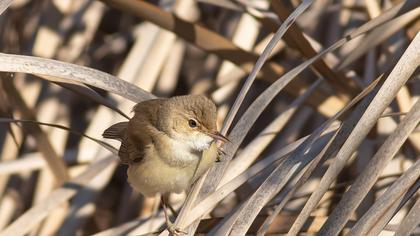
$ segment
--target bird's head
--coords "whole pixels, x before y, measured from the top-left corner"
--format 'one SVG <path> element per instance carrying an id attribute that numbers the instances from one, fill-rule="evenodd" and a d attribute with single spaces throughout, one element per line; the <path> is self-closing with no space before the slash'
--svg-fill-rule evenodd
<path id="1" fill-rule="evenodd" d="M 161 114 L 166 116 L 166 121 L 163 125 L 166 132 L 172 138 L 182 142 L 189 146 L 192 150 L 201 151 L 207 149 L 213 141 L 218 140 L 224 142 L 228 141 L 227 138 L 222 135 L 217 131 L 216 120 L 217 113 L 215 104 L 210 100 L 204 96 L 198 95 L 188 95 L 186 96 L 180 96 L 171 98 L 161 109 L 164 112 Z"/>

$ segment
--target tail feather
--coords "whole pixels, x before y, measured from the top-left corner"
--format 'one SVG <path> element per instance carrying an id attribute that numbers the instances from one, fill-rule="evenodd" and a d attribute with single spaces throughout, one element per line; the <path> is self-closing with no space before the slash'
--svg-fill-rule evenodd
<path id="1" fill-rule="evenodd" d="M 113 125 L 106 129 L 102 135 L 104 138 L 121 140 L 124 136 L 124 134 L 128 124 L 128 122 L 120 122 Z"/>

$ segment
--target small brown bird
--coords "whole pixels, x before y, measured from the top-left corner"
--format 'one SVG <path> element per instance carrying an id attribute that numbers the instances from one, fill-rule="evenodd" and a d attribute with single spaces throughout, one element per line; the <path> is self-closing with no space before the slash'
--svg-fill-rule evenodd
<path id="1" fill-rule="evenodd" d="M 214 103 L 204 96 L 196 95 L 187 95 L 163 99 L 150 100 L 139 103 L 133 108 L 134 116 L 127 122 L 120 122 L 109 127 L 103 134 L 104 138 L 116 139 L 121 141 L 119 152 L 120 161 L 129 166 L 127 171 L 128 181 L 134 189 L 146 196 L 164 195 L 171 193 L 179 193 L 189 188 L 194 181 L 208 170 L 216 160 L 219 151 L 214 141 L 219 140 L 223 142 L 229 141 L 217 131 L 216 122 L 216 107 Z M 166 204 L 163 202 L 168 229 L 174 233 L 183 232 L 178 229 L 173 229 L 166 210 Z"/>

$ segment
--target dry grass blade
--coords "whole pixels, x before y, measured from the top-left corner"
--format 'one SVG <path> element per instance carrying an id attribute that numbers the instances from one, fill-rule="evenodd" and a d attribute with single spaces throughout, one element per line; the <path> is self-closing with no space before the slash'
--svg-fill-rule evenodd
<path id="1" fill-rule="evenodd" d="M 151 230 L 150 224 L 148 224 L 152 219 L 156 224 L 160 224 L 165 221 L 164 217 L 163 212 L 161 212 L 156 216 L 152 216 L 153 219 L 149 218 L 143 219 L 138 219 L 128 222 L 125 223 L 117 227 L 108 229 L 104 231 L 97 233 L 93 234 L 93 236 L 119 236 L 132 235 L 141 236 L 158 235 L 157 230 L 155 231 Z"/>
<path id="2" fill-rule="evenodd" d="M 134 14 L 176 34 L 186 40 L 201 48 L 210 54 L 212 53 L 239 66 L 249 74 L 258 58 L 256 54 L 245 51 L 240 49 L 229 40 L 214 32 L 200 25 L 187 22 L 172 14 L 162 10 L 144 1 L 124 0 L 101 0 L 111 6 L 125 11 Z M 331 116 L 331 111 L 335 111 L 338 109 L 334 105 L 322 102 L 329 99 L 331 100 L 335 99 L 339 104 L 342 101 L 336 97 L 317 91 L 307 102 L 318 109 L 322 113 L 327 116 Z M 262 66 L 261 71 L 261 78 L 269 82 L 275 81 L 280 75 L 284 73 L 284 68 L 275 62 L 269 61 Z M 308 87 L 306 83 L 300 80 L 291 82 L 284 91 L 298 97 L 298 90 Z M 344 105 L 338 107 L 343 107 Z"/>
<path id="3" fill-rule="evenodd" d="M 225 217 L 225 219 L 216 227 L 212 231 L 212 235 L 237 235 L 242 232 L 250 230 L 251 225 L 242 224 L 243 220 L 242 219 L 244 211 L 249 203 L 247 200 L 241 203 L 236 210 L 231 214 Z M 302 145 L 301 145 L 295 149 L 291 156 L 287 157 L 287 159 L 280 159 L 283 161 L 277 165 L 278 169 L 287 164 L 291 158 L 293 158 L 294 153 L 303 146 L 305 146 L 309 149 L 299 158 L 305 162 L 312 161 L 315 156 L 319 156 L 319 153 L 322 152 L 323 148 L 330 143 L 336 132 L 337 131 L 325 132 L 328 134 L 319 137 L 321 138 L 309 144 L 311 141 L 311 137 L 305 140 Z M 302 171 L 294 171 L 298 168 L 293 167 L 291 172 L 284 179 L 291 179 L 288 186 L 283 188 L 284 192 L 280 193 L 281 197 L 283 194 L 288 195 L 286 198 L 291 196 L 293 191 L 288 191 L 287 187 L 294 185 L 300 178 L 305 173 Z M 258 216 L 255 216 L 255 220 L 251 214 L 246 214 L 246 217 L 250 217 L 253 225 Z M 255 209 L 259 206 L 254 205 Z M 332 131 L 336 128 L 331 128 Z M 263 186 L 266 182 L 264 180 Z M 267 171 L 266 174 L 270 174 Z M 267 179 L 270 178 L 271 174 L 270 175 Z M 254 196 L 256 195 L 252 195 L 251 198 Z"/>
<path id="4" fill-rule="evenodd" d="M 416 182 L 420 176 L 420 160 L 417 160 L 409 169 L 405 171 L 403 175 L 396 180 L 381 196 L 369 210 L 363 216 L 356 224 L 349 233 L 348 236 L 364 235 L 368 235 L 370 230 L 377 224 L 383 214 L 387 212 L 392 205 L 396 203 L 398 207 L 398 203 L 395 202 L 400 200 L 412 185 L 416 183 Z M 414 192 L 418 191 L 415 187 Z"/>
<path id="5" fill-rule="evenodd" d="M 242 103 L 245 96 L 262 67 L 269 56 L 272 50 L 284 34 L 287 29 L 300 14 L 310 5 L 312 1 L 304 1 L 287 20 L 283 23 L 264 50 L 261 55 L 258 59 L 251 73 L 246 80 L 239 94 L 236 98 L 234 103 L 228 114 L 222 129 L 221 133 L 226 134 L 239 108 Z M 182 212 L 189 212 L 185 208 L 178 217 L 177 222 L 183 222 L 183 219 L 187 216 Z M 200 195 L 203 196 L 205 195 L 210 191 L 201 191 Z M 189 201 L 194 201 L 197 199 L 189 199 Z M 185 206 L 192 204 L 187 202 Z M 198 193 L 191 193 L 195 195 Z"/>
<path id="6" fill-rule="evenodd" d="M 103 147 L 115 155 L 118 155 L 118 150 L 117 150 L 113 147 L 107 143 L 92 137 L 79 132 L 69 128 L 61 125 L 48 123 L 29 120 L 20 120 L 14 119 L 0 118 L 0 122 L 9 122 L 31 124 L 42 125 L 56 128 L 68 131 L 71 133 L 85 137 L 95 142 Z M 23 162 L 23 166 L 26 166 L 25 172 L 26 171 L 39 167 L 46 166 L 41 164 L 43 162 L 37 161 L 40 159 L 36 157 L 31 159 L 23 158 L 18 160 Z M 4 168 L 8 168 L 7 172 L 8 171 L 13 171 L 13 164 L 20 164 L 18 163 L 2 163 L 2 167 Z M 24 169 L 20 168 L 21 172 Z M 14 162 L 18 162 L 19 161 L 14 161 Z M 64 155 L 63 158 L 64 160 Z"/>
<path id="7" fill-rule="evenodd" d="M 50 123 L 41 122 L 32 120 L 22 120 L 18 119 L 2 118 L 0 116 L 0 122 L 15 123 L 30 123 L 34 124 L 47 126 L 56 128 L 68 131 L 69 132 L 86 138 L 91 140 L 108 150 L 115 155 L 118 155 L 118 150 L 109 144 L 103 141 L 90 136 L 67 127 L 61 125 Z"/>
<path id="8" fill-rule="evenodd" d="M 418 225 L 420 222 L 420 198 L 418 197 L 415 203 L 403 220 L 401 224 L 398 227 L 397 231 L 395 232 L 395 236 L 400 236 L 411 235 L 414 230 Z"/>
<path id="9" fill-rule="evenodd" d="M 277 135 L 292 117 L 298 109 L 316 88 L 321 84 L 323 80 L 319 79 L 308 88 L 305 93 L 300 96 L 291 103 L 288 108 L 277 117 L 246 146 L 239 155 L 234 158 L 229 164 L 228 171 L 223 177 L 219 185 L 223 185 L 224 184 L 241 173 L 252 164 Z"/>
<path id="10" fill-rule="evenodd" d="M 219 165 L 216 165 L 209 173 L 206 179 L 206 184 L 202 186 L 201 195 L 204 196 L 215 189 L 227 167 L 227 164 L 233 156 L 240 144 L 251 127 L 265 108 L 280 91 L 301 72 L 324 55 L 340 47 L 350 40 L 370 30 L 380 23 L 374 20 L 359 28 L 320 53 L 316 56 L 306 61 L 293 69 L 284 75 L 275 82 L 256 99 L 247 110 L 238 123 L 234 127 L 229 135 L 230 142 L 225 145 L 226 155 L 224 156 L 225 162 Z"/>
<path id="11" fill-rule="evenodd" d="M 376 86 L 379 81 L 382 77 L 380 77 L 370 85 L 364 92 L 362 96 L 366 96 L 356 107 L 352 112 L 348 118 L 342 123 L 341 128 L 339 132 L 330 147 L 331 147 L 327 152 L 323 158 L 324 160 L 328 160 L 332 158 L 338 150 L 347 139 L 354 127 L 373 98 L 380 86 Z M 304 224 L 309 217 L 311 212 L 315 205 L 303 209 L 297 217 L 288 233 L 290 235 L 295 235 L 304 225 Z M 311 165 L 315 164 L 313 161 Z M 354 99 L 353 102 L 357 102 Z M 369 91 L 370 93 L 366 95 Z"/>
<path id="12" fill-rule="evenodd" d="M 72 200 L 71 204 L 71 208 L 69 214 L 66 218 L 64 222 L 62 222 L 61 226 L 57 234 L 65 236 L 67 235 L 71 236 L 76 234 L 76 232 L 84 226 L 86 221 L 85 217 L 79 217 L 82 212 L 86 214 L 86 215 L 93 214 L 95 209 L 92 209 L 92 207 L 86 207 L 92 204 L 100 193 L 110 180 L 119 162 L 114 162 L 114 163 L 100 170 L 96 176 L 91 179 L 83 188 L 79 190 Z M 97 159 L 102 159 L 107 157 L 100 157 Z"/>
<path id="13" fill-rule="evenodd" d="M 240 121 L 234 127 L 229 135 L 230 142 L 225 145 L 226 154 L 224 158 L 225 162 L 219 165 L 218 165 L 209 172 L 207 183 L 203 188 L 202 193 L 208 193 L 214 190 L 218 184 L 225 171 L 227 166 L 226 163 L 231 159 L 247 133 L 256 120 L 265 108 L 280 91 L 301 72 L 324 55 L 340 47 L 353 38 L 375 27 L 375 23 L 368 26 L 363 27 L 363 30 L 357 30 L 346 37 L 340 40 L 314 57 L 306 61 L 293 69 L 284 75 L 275 82 L 256 99 L 247 110 Z"/>
<path id="14" fill-rule="evenodd" d="M 339 233 L 349 219 L 360 203 L 371 189 L 374 184 L 385 167 L 397 152 L 420 121 L 420 99 L 413 107 L 409 113 L 401 122 L 394 132 L 390 135 L 362 172 L 341 199 L 321 229 L 319 233 L 335 235 Z"/>
<path id="15" fill-rule="evenodd" d="M 257 173 L 266 167 L 270 164 L 289 154 L 307 138 L 305 137 L 288 145 L 269 157 L 258 163 L 252 166 L 252 168 L 237 176 L 232 179 L 218 188 L 218 190 L 208 196 L 203 200 L 199 203 L 192 209 L 193 205 L 191 199 L 197 199 L 197 195 L 199 194 L 199 188 L 197 188 L 201 186 L 196 184 L 188 196 L 186 200 L 186 204 L 190 204 L 186 207 L 184 205 L 184 209 L 188 209 L 188 213 L 182 222 L 177 222 L 178 226 L 184 227 L 188 226 L 198 219 L 204 214 L 209 211 L 221 200 L 228 194 L 235 189 L 245 182 L 249 177 L 250 173 Z M 199 179 L 203 181 L 203 178 Z M 224 191 L 226 189 L 229 191 Z"/>
<path id="16" fill-rule="evenodd" d="M 0 1 L 0 15 L 9 7 L 12 2 L 12 0 L 4 0 Z"/>
<path id="17" fill-rule="evenodd" d="M 237 11 L 242 12 L 244 11 L 244 8 L 239 5 L 234 3 L 233 1 L 225 0 L 197 0 L 197 2 L 208 4 L 221 7 L 228 9 Z"/>
<path id="18" fill-rule="evenodd" d="M 334 71 L 327 65 L 323 59 L 321 59 L 313 64 L 313 67 L 322 75 L 323 75 L 333 88 L 337 89 L 337 91 L 340 95 L 345 97 L 350 94 L 355 95 L 360 89 L 356 87 L 356 84 L 343 74 Z M 285 40 L 287 44 L 298 49 L 301 54 L 306 58 L 314 57 L 317 53 L 315 49 L 311 45 L 302 32 L 297 24 L 293 23 L 290 28 L 287 32 L 285 36 Z M 280 20 L 285 20 L 289 13 L 285 4 L 281 1 L 272 1 L 271 4 L 274 12 L 279 16 Z"/>
<path id="19" fill-rule="evenodd" d="M 80 83 L 91 85 L 119 95 L 135 102 L 140 102 L 146 100 L 156 98 L 153 95 L 132 84 L 106 73 L 93 69 L 77 65 L 54 60 L 36 57 L 0 53 L 0 71 L 7 72 L 19 72 L 33 74 L 45 79 L 57 82 L 81 84 Z"/>
<path id="20" fill-rule="evenodd" d="M 45 159 L 48 164 L 50 169 L 54 175 L 58 184 L 60 185 L 69 179 L 69 176 L 67 167 L 63 160 L 59 157 L 56 151 L 52 145 L 47 135 L 38 125 L 34 124 L 25 124 L 24 128 L 28 133 L 34 137 L 36 141 L 36 145 L 38 149 L 43 155 Z M 33 110 L 29 108 L 27 104 L 22 97 L 11 80 L 8 78 L 1 78 L 1 82 L 3 85 L 10 102 L 18 109 L 24 119 L 37 120 Z"/>
<path id="21" fill-rule="evenodd" d="M 301 170 L 311 161 L 314 155 L 303 155 L 303 153 L 309 151 L 314 136 L 311 136 L 291 154 L 291 156 L 287 159 L 272 172 L 258 188 L 252 196 L 243 203 L 240 207 L 237 214 L 224 226 L 224 235 L 228 234 L 237 235 L 244 235 L 248 230 L 260 211 L 276 193 L 278 193 L 293 176 L 298 175 Z"/>
<path id="22" fill-rule="evenodd" d="M 361 42 L 356 49 L 351 51 L 350 54 L 346 55 L 338 67 L 341 69 L 346 67 L 360 57 L 366 53 L 372 48 L 378 45 L 395 33 L 400 30 L 408 24 L 419 18 L 420 14 L 420 7 L 414 8 L 413 9 L 378 27 L 367 35 Z"/>
<path id="23" fill-rule="evenodd" d="M 368 107 L 360 120 L 354 128 L 352 132 L 344 144 L 341 148 L 333 162 L 324 175 L 317 189 L 311 196 L 302 211 L 307 213 L 313 209 L 336 177 L 340 172 L 351 155 L 366 136 L 379 118 L 385 109 L 394 98 L 400 87 L 404 85 L 414 71 L 418 66 L 420 62 L 420 57 L 417 52 L 420 48 L 420 32 L 413 41 L 389 76 Z M 303 220 L 306 216 L 302 215 L 299 216 L 289 232 L 289 235 L 296 235 L 298 232 L 298 228 L 300 228 L 304 222 Z"/>
<path id="24" fill-rule="evenodd" d="M 331 144 L 333 144 L 340 129 L 339 127 L 335 132 L 328 142 L 310 163 L 304 170 L 297 174 L 283 189 L 276 198 L 281 201 L 274 207 L 274 211 L 266 219 L 258 231 L 257 235 L 265 235 L 267 232 L 270 226 L 274 221 L 277 216 L 297 190 L 299 188 L 306 182 L 323 157 L 330 148 Z"/>
<path id="25" fill-rule="evenodd" d="M 309 138 L 297 148 L 283 164 L 278 166 L 267 178 L 264 182 L 246 202 L 242 204 L 238 214 L 235 214 L 235 219 L 230 222 L 232 225 L 227 227 L 232 229 L 232 234 L 245 234 L 247 229 L 248 229 L 259 212 L 275 194 L 279 192 L 293 175 L 298 174 L 311 159 L 304 156 L 313 143 L 317 140 L 324 131 L 326 129 L 331 126 L 334 121 L 368 94 L 375 86 L 379 80 L 379 78 L 366 88 L 339 112 L 332 117 L 326 122 L 311 134 Z"/>
<path id="26" fill-rule="evenodd" d="M 187 226 L 195 220 L 210 210 L 219 202 L 232 192 L 251 178 L 265 169 L 274 163 L 282 160 L 293 151 L 303 143 L 309 137 L 305 137 L 292 143 L 272 154 L 248 168 L 248 169 L 225 184 L 218 187 L 216 191 L 205 198 L 201 201 L 190 211 L 186 220 L 185 226 Z M 315 152 L 320 151 L 331 138 L 334 132 L 334 128 L 322 135 L 320 139 L 315 142 L 311 148 Z"/>
<path id="27" fill-rule="evenodd" d="M 46 161 L 42 158 L 42 154 L 38 152 L 26 154 L 20 158 L 16 160 L 9 160 L 0 162 L 0 175 L 19 174 L 25 171 L 35 171 L 47 167 Z M 82 165 L 89 164 L 93 161 L 77 161 L 74 157 L 77 153 L 77 149 L 70 149 L 65 152 L 63 157 L 66 163 L 71 165 L 76 163 Z M 112 147 L 109 151 L 113 152 Z M 94 149 L 92 147 L 91 151 Z"/>
<path id="28" fill-rule="evenodd" d="M 407 0 L 393 7 L 377 17 L 376 17 L 368 22 L 363 26 L 358 28 L 363 30 L 363 27 L 368 27 L 372 24 L 375 24 L 377 28 L 378 27 L 383 24 L 392 19 L 402 15 L 407 12 L 410 11 L 415 10 L 418 6 L 419 8 L 420 4 L 416 1 L 411 1 Z M 347 63 L 345 59 L 344 59 L 336 66 L 338 70 L 342 69 L 346 66 L 354 60 L 347 59 Z M 352 52 L 349 56 L 353 54 L 353 53 L 357 53 L 357 52 L 362 49 L 357 49 Z M 363 54 L 363 51 L 362 53 L 359 54 Z"/>
<path id="29" fill-rule="evenodd" d="M 23 170 L 31 170 L 38 169 L 46 165 L 44 159 L 42 159 L 41 154 L 37 152 L 36 153 L 29 155 L 27 155 L 19 159 L 15 160 L 9 160 L 1 161 L 0 166 L 0 175 L 4 175 L 15 174 L 20 172 Z"/>
<path id="30" fill-rule="evenodd" d="M 420 6 L 420 3 L 419 3 L 415 1 L 406 0 L 406 1 L 400 3 L 389 9 L 379 16 L 371 20 L 363 25 L 357 29 L 352 33 L 356 33 L 359 31 L 366 31 L 366 28 L 372 28 L 372 26 L 375 28 L 391 20 L 392 19 L 397 17 Z M 341 66 L 338 66 L 339 69 L 341 69 Z"/>
<path id="31" fill-rule="evenodd" d="M 379 235 L 385 228 L 389 222 L 406 204 L 415 194 L 418 194 L 418 191 L 420 187 L 420 181 L 415 181 L 413 185 L 412 186 L 408 186 L 404 193 L 393 202 L 390 207 L 386 207 L 385 212 L 378 218 L 370 219 L 375 222 L 374 226 L 370 228 L 368 235 L 370 236 Z M 401 188 L 405 188 L 405 186 L 401 186 Z"/>
<path id="32" fill-rule="evenodd" d="M 107 168 L 116 165 L 116 159 L 112 156 L 98 160 L 94 163 L 85 171 L 77 177 L 63 186 L 55 190 L 45 199 L 27 211 L 16 220 L 3 231 L 1 233 L 2 236 L 19 236 L 27 234 L 35 226 L 45 218 L 52 211 L 75 195 L 79 191 L 90 182 L 90 180 Z"/>
<path id="33" fill-rule="evenodd" d="M 215 32 L 196 24 L 185 21 L 144 1 L 122 0 L 102 0 L 111 6 L 115 7 L 134 14 L 147 20 L 165 29 L 173 32 L 184 39 L 205 50 L 210 53 L 214 53 L 224 59 L 232 62 L 243 68 L 245 71 L 250 72 L 253 65 L 258 57 L 254 54 L 240 49 L 229 40 L 223 37 Z M 277 78 L 278 75 L 284 72 L 284 69 L 279 65 L 275 63 L 269 63 L 262 68 L 263 77 L 271 81 Z"/>
<path id="34" fill-rule="evenodd" d="M 393 113 L 389 113 L 383 114 L 382 113 L 381 118 L 388 117 L 392 117 L 396 116 L 395 117 L 401 116 L 405 116 L 408 114 L 405 112 L 391 112 Z"/>
<path id="35" fill-rule="evenodd" d="M 117 155 L 120 140 L 104 140 L 99 136 L 111 125 L 131 119 L 133 104 L 147 100 L 190 94 L 201 94 L 212 98 L 217 107 L 216 126 L 229 140 L 218 152 L 220 159 L 202 176 L 193 176 L 195 181 L 189 189 L 179 194 L 168 193 L 168 202 L 178 214 L 169 215 L 175 227 L 191 235 L 329 235 L 355 233 L 371 236 L 396 232 L 397 236 L 419 233 L 419 154 L 420 85 L 418 81 L 419 57 L 420 2 L 411 0 L 345 0 L 341 1 L 325 0 L 262 0 L 100 0 L 54 1 L 0 0 L 0 73 L 4 74 L 0 81 L 0 235 L 12 236 L 87 235 L 169 235 L 159 197 L 147 197 L 132 187 L 127 178 L 127 166 L 120 166 Z M 204 151 L 198 169 L 210 158 Z M 156 113 L 156 128 L 160 128 L 160 113 Z M 162 175 L 165 168 L 159 164 L 154 167 Z M 178 135 L 168 132 L 170 138 L 179 139 Z"/>
<path id="36" fill-rule="evenodd" d="M 323 126 L 326 127 L 330 124 L 338 117 L 343 114 L 346 110 L 354 105 L 368 93 L 373 89 L 379 80 L 379 79 L 375 81 L 367 88 L 360 94 L 348 104 L 346 108 L 338 114 L 336 114 L 334 118 L 330 119 L 328 123 Z M 231 226 L 234 222 L 234 220 L 230 220 L 225 221 L 226 225 L 221 227 L 224 228 L 225 233 L 229 232 Z M 344 127 L 351 126 L 352 128 L 351 124 L 347 124 L 349 125 L 345 125 L 341 130 L 339 134 L 340 136 L 345 138 L 346 137 L 345 133 L 344 136 L 342 130 L 347 130 Z M 239 219 L 239 211 L 237 211 L 237 213 L 229 217 L 232 218 Z M 335 139 L 333 144 L 336 144 L 338 139 Z M 314 135 L 312 135 L 311 139 L 314 139 Z M 291 156 L 289 159 L 293 159 Z M 306 142 L 307 144 L 310 142 Z M 321 132 L 320 129 L 319 132 Z"/>
<path id="37" fill-rule="evenodd" d="M 246 79 L 245 82 L 236 98 L 234 103 L 229 112 L 225 120 L 221 133 L 226 135 L 244 99 L 256 77 L 259 72 L 268 58 L 271 52 L 276 45 L 280 40 L 285 33 L 287 29 L 291 26 L 298 16 L 304 12 L 304 10 L 308 8 L 312 2 L 312 0 L 305 0 L 299 5 L 293 13 L 289 15 L 287 19 L 283 22 L 268 44 L 263 51 L 261 55 L 256 62 L 252 70 Z"/>

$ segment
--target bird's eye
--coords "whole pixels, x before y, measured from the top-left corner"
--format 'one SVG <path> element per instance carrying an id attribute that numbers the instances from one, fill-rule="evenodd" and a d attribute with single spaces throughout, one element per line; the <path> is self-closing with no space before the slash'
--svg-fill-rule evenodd
<path id="1" fill-rule="evenodd" d="M 196 128 L 197 126 L 197 122 L 193 119 L 189 119 L 188 123 L 191 128 Z"/>

